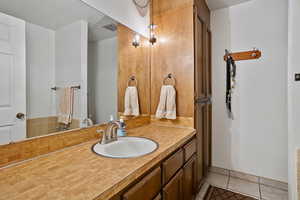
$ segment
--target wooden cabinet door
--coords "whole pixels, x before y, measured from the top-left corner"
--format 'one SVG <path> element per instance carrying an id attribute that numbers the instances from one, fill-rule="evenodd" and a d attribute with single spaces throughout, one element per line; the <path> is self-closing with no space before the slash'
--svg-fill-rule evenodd
<path id="1" fill-rule="evenodd" d="M 211 102 L 208 102 L 205 107 L 204 116 L 204 122 L 203 143 L 203 162 L 204 166 L 203 171 L 205 177 L 208 174 L 209 168 L 211 165 L 211 117 L 212 117 L 211 113 L 211 109 L 212 107 Z M 205 94 L 207 98 L 211 98 L 212 93 L 211 72 L 211 33 L 207 25 L 204 25 L 203 27 L 204 43 L 203 41 L 204 47 L 204 63 L 205 79 L 204 77 L 205 85 Z"/>
<path id="2" fill-rule="evenodd" d="M 204 24 L 199 17 L 195 13 L 194 19 L 195 31 L 194 35 L 195 39 L 195 98 L 205 98 L 206 96 L 206 80 L 205 71 L 204 46 L 205 48 L 204 41 Z"/>
<path id="3" fill-rule="evenodd" d="M 207 136 L 208 134 L 207 141 L 208 144 L 207 149 L 207 158 L 205 162 L 205 171 L 207 172 L 209 167 L 212 165 L 212 157 L 211 159 L 212 153 L 212 103 L 210 100 L 210 102 L 207 106 L 207 131 Z M 211 100 L 212 94 L 212 45 L 211 31 L 207 28 L 207 37 L 206 35 L 207 41 L 207 55 L 208 59 L 207 68 L 207 94 L 210 98 Z"/>
<path id="4" fill-rule="evenodd" d="M 209 101 L 212 92 L 211 77 L 211 34 L 209 30 L 208 25 L 195 13 L 194 17 L 195 35 L 195 104 L 195 127 L 197 131 L 197 183 L 199 184 L 203 176 L 207 175 L 209 168 L 211 164 L 211 105 Z"/>
<path id="5" fill-rule="evenodd" d="M 203 141 L 204 125 L 204 121 L 205 115 L 204 117 L 205 110 L 205 106 L 201 104 L 196 104 L 195 107 L 196 108 L 195 115 L 195 128 L 197 131 L 196 137 L 197 139 L 197 150 L 196 169 L 197 167 L 196 179 L 197 185 L 201 185 L 200 184 L 204 176 L 203 171 L 204 166 L 203 161 Z"/>
<path id="6" fill-rule="evenodd" d="M 196 102 L 197 99 L 205 98 L 205 80 L 204 57 L 204 41 L 203 30 L 204 24 L 198 16 L 196 12 L 194 15 L 195 37 L 195 115 L 195 128 L 197 131 L 196 140 L 197 138 L 197 161 L 196 165 L 197 171 L 196 181 L 198 186 L 203 178 L 203 145 L 204 123 L 204 105 Z"/>
<path id="7" fill-rule="evenodd" d="M 154 170 L 147 175 L 140 181 L 126 192 L 122 197 L 123 200 L 153 200 L 159 192 L 161 189 L 161 168 L 159 167 Z"/>
<path id="8" fill-rule="evenodd" d="M 184 200 L 183 197 L 183 187 L 182 183 L 183 179 L 183 170 L 181 169 L 170 181 L 163 189 L 163 200 Z"/>
<path id="9" fill-rule="evenodd" d="M 196 159 L 195 154 L 185 165 L 183 168 L 183 199 L 186 200 L 193 200 L 196 190 Z"/>

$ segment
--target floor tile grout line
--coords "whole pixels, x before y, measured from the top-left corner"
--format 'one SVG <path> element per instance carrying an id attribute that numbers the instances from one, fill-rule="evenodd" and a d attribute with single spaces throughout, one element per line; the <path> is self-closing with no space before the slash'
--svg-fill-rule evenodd
<path id="1" fill-rule="evenodd" d="M 230 172 L 229 170 L 228 174 L 226 186 L 226 189 L 230 188 L 229 187 L 230 176 Z"/>
<path id="2" fill-rule="evenodd" d="M 259 191 L 259 196 L 260 200 L 262 200 L 261 186 L 260 182 L 261 182 L 260 178 L 261 180 L 261 177 L 258 177 L 258 181 Z"/>
<path id="3" fill-rule="evenodd" d="M 236 178 L 242 180 L 254 183 L 259 183 L 261 180 L 262 179 L 266 179 L 263 177 L 254 175 L 246 173 L 233 170 L 230 170 L 225 168 L 215 167 L 216 168 L 222 169 L 223 171 L 227 171 L 229 175 L 231 173 L 229 172 L 234 172 L 243 173 L 243 174 L 252 176 L 257 177 L 260 181 L 256 182 L 257 181 L 252 181 L 241 177 L 237 177 L 231 176 L 232 178 Z M 266 184 L 261 183 L 262 186 L 264 186 L 279 190 L 287 192 L 289 190 L 287 189 L 283 189 L 283 188 L 272 185 Z M 214 171 L 209 171 L 212 173 L 218 174 L 226 176 L 226 174 L 220 172 Z M 282 182 L 280 183 L 286 184 L 288 183 Z M 276 182 L 281 182 L 279 181 L 273 180 Z"/>
<path id="4" fill-rule="evenodd" d="M 288 190 L 278 187 L 274 186 L 261 183 L 262 186 L 270 188 L 277 190 L 283 191 L 284 192 L 288 192 Z"/>
<path id="5" fill-rule="evenodd" d="M 255 199 L 259 200 L 263 200 L 266 196 L 262 195 L 265 193 L 261 191 L 265 189 L 264 188 L 265 186 L 279 191 L 287 192 L 287 191 L 282 189 L 266 185 L 262 183 L 262 178 L 264 177 L 257 176 L 257 181 L 252 181 L 245 179 L 240 178 L 232 176 L 233 175 L 229 172 L 227 175 L 214 172 L 209 172 L 212 174 L 220 175 L 227 179 L 221 184 L 224 184 L 224 188 L 226 188 L 226 190 L 241 194 L 247 196 L 252 197 Z M 232 189 L 230 189 L 231 181 L 236 180 L 234 179 L 239 179 L 239 180 L 253 184 L 255 184 L 257 189 L 257 192 L 255 196 L 253 193 L 244 193 L 238 190 Z M 219 187 L 215 185 L 214 185 L 212 186 Z M 221 186 L 220 188 L 222 188 Z"/>
<path id="6" fill-rule="evenodd" d="M 259 178 L 258 176 L 258 181 L 256 182 L 254 182 L 240 178 L 234 177 L 232 177 L 246 182 L 257 184 L 258 186 L 258 191 L 259 189 L 258 193 L 259 192 L 257 197 L 258 197 L 259 200 L 262 200 L 262 197 L 261 196 L 259 183 L 260 181 L 259 182 Z M 225 189 L 230 190 L 229 188 L 229 184 L 231 176 L 230 170 L 229 172 L 229 177 L 227 183 L 227 188 Z M 253 197 L 256 195 L 252 195 L 248 194 L 248 195 Z"/>

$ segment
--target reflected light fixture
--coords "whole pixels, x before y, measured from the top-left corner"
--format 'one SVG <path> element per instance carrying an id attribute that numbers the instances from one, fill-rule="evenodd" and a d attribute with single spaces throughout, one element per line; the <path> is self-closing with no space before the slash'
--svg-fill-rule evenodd
<path id="1" fill-rule="evenodd" d="M 139 46 L 140 46 L 140 35 L 138 34 L 136 34 L 133 39 L 132 45 L 136 48 Z"/>

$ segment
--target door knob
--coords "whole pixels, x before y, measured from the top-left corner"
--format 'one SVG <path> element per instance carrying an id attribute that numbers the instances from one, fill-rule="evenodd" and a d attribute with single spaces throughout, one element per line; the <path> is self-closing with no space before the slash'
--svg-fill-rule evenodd
<path id="1" fill-rule="evenodd" d="M 25 114 L 23 113 L 17 113 L 16 116 L 17 120 L 18 119 L 24 120 L 25 118 Z"/>

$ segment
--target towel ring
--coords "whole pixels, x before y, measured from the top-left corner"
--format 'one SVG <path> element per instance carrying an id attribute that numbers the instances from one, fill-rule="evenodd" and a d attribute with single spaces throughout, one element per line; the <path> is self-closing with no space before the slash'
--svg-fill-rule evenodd
<path id="1" fill-rule="evenodd" d="M 137 87 L 138 83 L 138 82 L 135 76 L 131 76 L 128 80 L 127 85 L 128 88 L 129 86 L 131 81 L 134 81 L 135 85 L 133 85 Z"/>
<path id="2" fill-rule="evenodd" d="M 169 85 L 167 84 L 166 83 L 167 80 L 171 80 L 173 82 L 172 85 L 175 86 L 176 85 L 176 81 L 174 77 L 170 72 L 164 79 L 163 81 L 163 85 Z"/>

